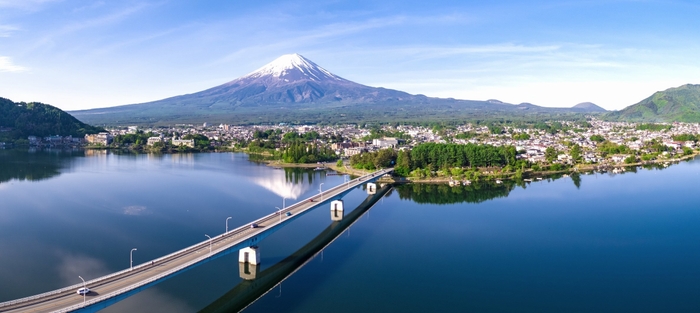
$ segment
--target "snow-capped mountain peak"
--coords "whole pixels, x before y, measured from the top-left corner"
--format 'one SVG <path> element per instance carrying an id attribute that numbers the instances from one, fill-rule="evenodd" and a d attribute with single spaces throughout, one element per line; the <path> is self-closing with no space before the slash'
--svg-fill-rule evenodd
<path id="1" fill-rule="evenodd" d="M 255 71 L 242 78 L 250 78 L 273 77 L 287 81 L 291 81 L 303 79 L 307 79 L 315 81 L 331 80 L 344 81 L 345 79 L 335 75 L 300 55 L 301 54 L 291 54 L 283 55 Z"/>

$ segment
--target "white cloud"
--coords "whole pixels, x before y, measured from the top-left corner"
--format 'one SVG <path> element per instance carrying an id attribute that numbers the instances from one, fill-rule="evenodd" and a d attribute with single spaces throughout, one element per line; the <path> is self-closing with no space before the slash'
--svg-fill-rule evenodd
<path id="1" fill-rule="evenodd" d="M 19 28 L 15 26 L 9 25 L 0 25 L 0 38 L 3 38 L 10 37 L 12 33 L 18 30 L 19 30 Z"/>
<path id="2" fill-rule="evenodd" d="M 64 251 L 60 251 L 56 253 L 60 260 L 57 269 L 60 276 L 64 283 L 68 285 L 76 284 L 81 282 L 79 275 L 83 277 L 87 281 L 110 273 L 105 263 L 97 259 L 83 255 L 75 255 Z"/>
<path id="3" fill-rule="evenodd" d="M 27 71 L 27 68 L 25 67 L 14 64 L 10 58 L 5 56 L 0 56 L 0 72 L 22 72 Z"/>

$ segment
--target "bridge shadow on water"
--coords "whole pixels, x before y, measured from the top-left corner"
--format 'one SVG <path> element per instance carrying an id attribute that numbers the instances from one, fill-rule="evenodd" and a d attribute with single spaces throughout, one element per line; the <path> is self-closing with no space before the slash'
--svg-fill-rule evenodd
<path id="1" fill-rule="evenodd" d="M 390 184 L 376 191 L 375 195 L 370 195 L 354 210 L 344 216 L 342 220 L 333 222 L 315 238 L 283 260 L 261 272 L 256 272 L 256 266 L 241 264 L 246 274 L 255 275 L 255 279 L 243 281 L 221 297 L 198 312 L 203 313 L 240 312 L 269 292 L 304 266 L 341 235 L 393 188 Z"/>

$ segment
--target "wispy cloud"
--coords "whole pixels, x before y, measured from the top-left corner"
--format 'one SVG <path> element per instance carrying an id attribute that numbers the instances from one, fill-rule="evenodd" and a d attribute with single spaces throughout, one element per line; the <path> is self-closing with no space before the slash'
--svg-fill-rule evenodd
<path id="1" fill-rule="evenodd" d="M 23 72 L 28 70 L 26 67 L 20 66 L 13 63 L 10 57 L 2 56 L 0 56 L 0 72 Z"/>
<path id="2" fill-rule="evenodd" d="M 84 30 L 103 26 L 120 22 L 145 9 L 152 6 L 154 4 L 144 3 L 140 3 L 108 14 L 85 20 L 74 22 L 47 34 L 38 40 L 30 49 L 37 49 L 48 45 L 52 45 L 58 38 Z"/>
<path id="3" fill-rule="evenodd" d="M 53 2 L 63 1 L 61 0 L 0 0 L 0 8 L 14 8 L 28 10 L 34 10 L 38 9 L 44 5 Z"/>
<path id="4" fill-rule="evenodd" d="M 82 255 L 78 255 L 63 251 L 57 251 L 56 253 L 60 260 L 59 264 L 57 266 L 58 273 L 65 284 L 74 284 L 80 282 L 79 275 L 81 275 L 86 281 L 110 273 L 105 263 L 98 259 Z"/>
<path id="5" fill-rule="evenodd" d="M 131 205 L 133 206 L 128 206 L 123 208 L 123 213 L 126 215 L 138 216 L 141 215 L 148 214 L 148 210 L 145 206 Z"/>
<path id="6" fill-rule="evenodd" d="M 20 29 L 18 27 L 10 25 L 0 25 L 0 37 L 10 37 L 12 33 Z"/>

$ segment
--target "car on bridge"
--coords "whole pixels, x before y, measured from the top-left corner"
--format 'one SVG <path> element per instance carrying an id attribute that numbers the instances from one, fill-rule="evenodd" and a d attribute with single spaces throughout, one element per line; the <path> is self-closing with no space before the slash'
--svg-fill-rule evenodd
<path id="1" fill-rule="evenodd" d="M 90 289 L 86 287 L 82 287 L 84 288 L 81 288 L 76 291 L 78 295 L 85 295 L 90 293 Z"/>
<path id="2" fill-rule="evenodd" d="M 250 228 L 258 228 L 259 225 L 256 223 L 252 223 L 250 226 Z"/>

